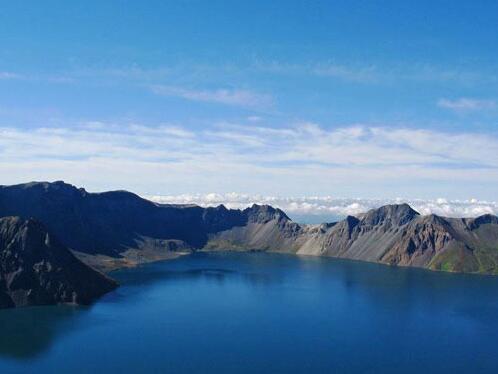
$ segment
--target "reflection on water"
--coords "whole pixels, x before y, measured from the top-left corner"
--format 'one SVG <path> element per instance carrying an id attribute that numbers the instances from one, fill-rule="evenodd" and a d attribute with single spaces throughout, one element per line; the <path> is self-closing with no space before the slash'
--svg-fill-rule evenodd
<path id="1" fill-rule="evenodd" d="M 254 273 L 242 272 L 230 269 L 204 267 L 200 268 L 181 270 L 173 270 L 157 268 L 145 269 L 139 272 L 135 272 L 129 273 L 129 270 L 125 270 L 125 275 L 115 271 L 112 275 L 119 279 L 124 279 L 126 286 L 142 286 L 159 281 L 177 280 L 181 280 L 201 278 L 214 280 L 222 283 L 228 279 L 236 277 L 240 281 L 248 282 L 254 284 L 267 283 L 272 281 L 271 274 L 252 272 Z M 272 280 L 276 281 L 276 276 Z"/>
<path id="2" fill-rule="evenodd" d="M 71 334 L 75 329 L 84 328 L 84 323 L 85 314 L 93 307 L 60 305 L 56 306 L 34 307 L 14 309 L 0 309 L 0 356 L 9 357 L 15 359 L 30 359 L 48 350 L 57 338 L 65 334 Z M 253 285 L 264 284 L 271 281 L 271 275 L 263 273 L 242 273 L 235 270 L 220 268 L 198 268 L 182 270 L 169 270 L 163 263 L 144 266 L 140 268 L 123 270 L 114 272 L 113 276 L 117 277 L 125 287 L 143 287 L 159 281 L 166 282 L 170 280 L 177 280 L 202 278 L 220 283 L 226 282 L 229 277 L 237 277 L 239 281 L 248 282 Z M 118 303 L 128 296 L 120 290 L 106 296 L 106 302 Z M 83 324 L 79 325 L 80 320 Z"/>
<path id="3" fill-rule="evenodd" d="M 498 360 L 493 347 L 498 338 L 498 278 L 492 277 L 441 273 L 341 260 L 259 253 L 202 253 L 169 261 L 146 265 L 138 268 L 116 271 L 112 275 L 123 285 L 91 307 L 40 307 L 0 311 L 0 372 L 17 371 L 77 371 L 139 372 L 148 371 L 193 372 L 206 371 L 229 372 L 300 372 L 304 371 L 395 372 L 445 371 L 462 372 L 491 372 L 498 368 Z"/>
<path id="4" fill-rule="evenodd" d="M 32 358 L 46 351 L 57 339 L 61 335 L 69 333 L 78 321 L 78 319 L 83 317 L 86 312 L 87 308 L 83 307 L 63 306 L 48 306 L 46 307 L 36 307 L 13 309 L 6 309 L 0 310 L 0 355 L 10 357 L 16 359 L 27 359 Z"/>

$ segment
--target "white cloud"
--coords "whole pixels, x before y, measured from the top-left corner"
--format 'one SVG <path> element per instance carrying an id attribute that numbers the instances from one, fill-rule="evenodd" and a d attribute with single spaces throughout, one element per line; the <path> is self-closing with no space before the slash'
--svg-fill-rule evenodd
<path id="1" fill-rule="evenodd" d="M 376 127 L 358 125 L 328 130 L 312 123 L 304 123 L 282 128 L 217 124 L 201 130 L 195 130 L 168 124 L 152 127 L 134 123 L 116 124 L 96 121 L 65 128 L 43 127 L 27 129 L 0 127 L 0 173 L 3 185 L 31 180 L 45 180 L 62 179 L 95 190 L 126 188 L 141 193 L 165 195 L 184 192 L 233 191 L 251 191 L 269 195 L 277 193 L 282 195 L 337 194 L 344 196 L 388 196 L 397 195 L 422 196 L 447 195 L 451 191 L 450 197 L 473 196 L 490 198 L 495 195 L 495 187 L 498 182 L 498 141 L 497 137 L 468 133 L 456 134 L 419 129 Z"/>
<path id="2" fill-rule="evenodd" d="M 437 103 L 439 107 L 451 110 L 457 112 L 483 111 L 486 110 L 493 110 L 498 108 L 498 103 L 494 100 L 482 100 L 467 98 L 460 98 L 455 100 L 445 99 L 440 99 Z"/>
<path id="3" fill-rule="evenodd" d="M 483 201 L 475 199 L 461 200 L 451 200 L 440 198 L 431 200 L 413 199 L 367 199 L 337 198 L 329 196 L 287 197 L 280 197 L 231 193 L 210 193 L 206 194 L 155 195 L 145 197 L 155 202 L 167 204 L 194 204 L 205 207 L 216 206 L 222 204 L 229 208 L 236 209 L 243 209 L 254 204 L 267 204 L 282 209 L 290 215 L 312 215 L 324 217 L 344 217 L 348 215 L 357 215 L 382 205 L 407 203 L 420 213 L 425 215 L 430 214 L 436 214 L 449 217 L 474 217 L 484 214 L 498 214 L 498 201 Z"/>
<path id="4" fill-rule="evenodd" d="M 311 62 L 306 64 L 292 64 L 275 61 L 259 61 L 253 63 L 252 70 L 263 73 L 293 75 L 313 75 L 332 78 L 355 83 L 396 84 L 409 82 L 457 84 L 461 85 L 486 84 L 497 81 L 498 77 L 492 71 L 475 71 L 456 66 L 439 66 L 419 63 L 411 64 L 404 61 L 393 61 L 382 66 L 369 63 L 348 63 L 336 61 Z"/>
<path id="5" fill-rule="evenodd" d="M 178 87 L 161 85 L 155 85 L 151 87 L 153 92 L 159 95 L 178 97 L 188 100 L 203 102 L 209 102 L 230 105 L 255 108 L 262 107 L 270 107 L 274 101 L 270 95 L 257 93 L 248 90 L 232 89 L 202 90 L 195 90 Z"/>

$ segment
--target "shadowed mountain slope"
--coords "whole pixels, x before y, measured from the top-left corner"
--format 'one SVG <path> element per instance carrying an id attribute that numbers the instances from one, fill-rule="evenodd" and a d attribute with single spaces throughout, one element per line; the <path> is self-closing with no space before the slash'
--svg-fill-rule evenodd
<path id="1" fill-rule="evenodd" d="M 34 183 L 0 187 L 0 216 L 9 216 L 34 217 L 40 220 L 70 248 L 84 253 L 116 256 L 130 248 L 139 247 L 142 241 L 147 238 L 183 241 L 188 246 L 196 248 L 201 247 L 206 243 L 208 233 L 218 231 L 245 224 L 246 218 L 238 211 L 228 210 L 223 207 L 203 209 L 197 206 L 159 205 L 126 191 L 116 191 L 101 193 L 89 193 L 84 190 L 62 182 L 48 183 Z"/>
<path id="2" fill-rule="evenodd" d="M 118 286 L 115 282 L 84 264 L 79 260 L 51 234 L 49 234 L 41 223 L 32 219 L 22 219 L 18 217 L 5 217 L 0 219 L 0 307 L 10 307 L 64 303 L 87 304 Z"/>
<path id="3" fill-rule="evenodd" d="M 117 258 L 133 259 L 134 263 L 165 258 L 174 251 L 215 250 L 262 250 L 336 257 L 398 265 L 423 267 L 440 270 L 489 273 L 498 273 L 498 218 L 490 215 L 473 218 L 445 218 L 434 215 L 422 216 L 406 204 L 382 206 L 355 217 L 350 216 L 339 222 L 316 225 L 300 225 L 290 220 L 284 212 L 273 207 L 255 205 L 243 210 L 230 210 L 222 206 L 207 208 L 191 205 L 167 205 L 157 204 L 125 191 L 90 193 L 62 182 L 49 183 L 43 182 L 0 187 L 0 216 L 12 215 L 37 218 L 68 247 L 79 252 L 79 256 L 92 265 L 100 266 L 102 255 Z"/>

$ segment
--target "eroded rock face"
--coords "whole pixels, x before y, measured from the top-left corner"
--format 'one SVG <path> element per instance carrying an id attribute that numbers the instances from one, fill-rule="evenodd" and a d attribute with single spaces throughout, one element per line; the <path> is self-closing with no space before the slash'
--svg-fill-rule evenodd
<path id="1" fill-rule="evenodd" d="M 408 223 L 419 216 L 419 213 L 414 210 L 407 204 L 395 204 L 393 205 L 389 205 L 383 206 L 377 209 L 373 209 L 362 215 L 361 220 L 364 225 L 368 225 L 375 226 L 382 225 L 401 226 Z"/>
<path id="2" fill-rule="evenodd" d="M 436 216 L 428 216 L 426 217 L 421 217 L 410 224 L 402 230 L 399 238 L 393 246 L 387 251 L 381 260 L 390 264 L 403 265 L 424 266 L 428 265 L 433 258 L 448 247 L 449 243 L 457 239 L 452 235 L 452 230 L 450 224 L 440 217 Z"/>
<path id="3" fill-rule="evenodd" d="M 488 273 L 498 273 L 498 217 L 487 215 L 472 219 L 457 219 L 440 217 L 436 215 L 422 216 L 405 204 L 384 206 L 355 217 L 350 216 L 337 223 L 314 225 L 299 225 L 293 222 L 285 215 L 272 215 L 264 214 L 265 219 L 249 220 L 247 225 L 212 234 L 209 244 L 211 248 L 215 247 L 257 249 L 288 252 L 304 255 L 317 255 L 352 259 L 396 265 L 423 267 L 438 270 Z M 269 212 L 268 208 L 258 207 L 261 212 Z"/>
<path id="4" fill-rule="evenodd" d="M 22 219 L 18 217 L 6 217 L 0 219 L 0 307 L 13 307 L 64 303 L 87 304 L 117 287 L 117 283 L 104 275 L 90 268 L 81 262 L 52 235 L 48 233 L 42 223 L 32 219 Z"/>

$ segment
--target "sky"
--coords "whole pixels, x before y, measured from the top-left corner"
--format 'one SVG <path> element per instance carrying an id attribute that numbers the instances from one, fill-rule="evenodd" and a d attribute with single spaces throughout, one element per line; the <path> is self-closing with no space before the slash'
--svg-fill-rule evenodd
<path id="1" fill-rule="evenodd" d="M 201 203 L 214 193 L 219 196 L 314 197 L 392 201 L 398 198 L 432 201 L 497 201 L 498 169 L 498 1 L 490 1 L 236 1 L 83 1 L 4 1 L 0 9 L 0 185 L 39 180 L 64 180 L 92 191 L 125 189 L 158 199 L 188 200 L 195 195 Z"/>

